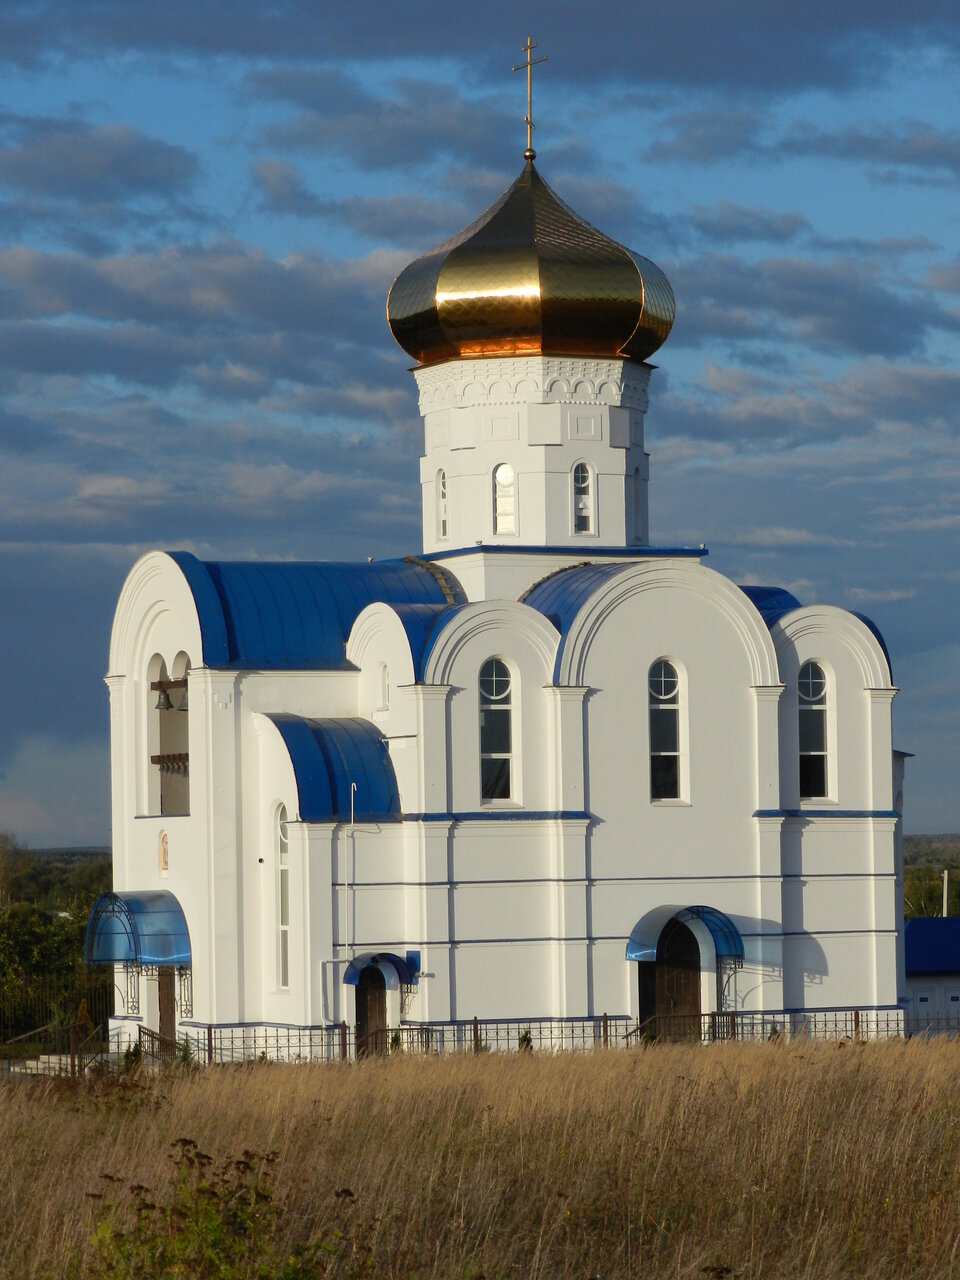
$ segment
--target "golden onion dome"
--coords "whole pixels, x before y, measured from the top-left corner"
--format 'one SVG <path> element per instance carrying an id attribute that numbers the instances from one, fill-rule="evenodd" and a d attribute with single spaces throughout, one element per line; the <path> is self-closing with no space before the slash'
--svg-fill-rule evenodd
<path id="1" fill-rule="evenodd" d="M 393 336 L 405 351 L 422 364 L 463 357 L 539 354 L 646 359 L 664 343 L 675 317 L 674 295 L 665 274 L 651 261 L 621 246 L 579 217 L 557 197 L 529 160 L 512 186 L 467 228 L 407 266 L 394 281 L 387 300 L 387 317 Z"/>

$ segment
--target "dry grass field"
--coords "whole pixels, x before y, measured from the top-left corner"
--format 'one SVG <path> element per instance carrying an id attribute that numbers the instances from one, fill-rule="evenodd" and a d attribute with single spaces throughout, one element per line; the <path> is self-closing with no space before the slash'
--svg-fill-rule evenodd
<path id="1" fill-rule="evenodd" d="M 0 1273 L 3 1277 L 92 1276 L 356 1276 L 437 1278 L 564 1277 L 944 1277 L 960 1273 L 960 1044 L 912 1043 L 670 1046 L 554 1057 L 538 1054 L 389 1059 L 330 1066 L 219 1068 L 73 1084 L 67 1080 L 0 1085 Z"/>

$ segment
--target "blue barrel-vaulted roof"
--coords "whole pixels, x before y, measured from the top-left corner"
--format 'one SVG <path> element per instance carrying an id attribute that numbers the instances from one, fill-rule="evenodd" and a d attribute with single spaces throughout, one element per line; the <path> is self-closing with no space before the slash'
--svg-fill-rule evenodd
<path id="1" fill-rule="evenodd" d="M 175 895 L 165 889 L 138 892 L 104 893 L 95 902 L 88 919 L 84 943 L 84 960 L 85 964 L 188 965 L 192 962 L 189 932 L 183 911 Z"/>
<path id="2" fill-rule="evenodd" d="M 739 589 L 747 596 L 761 615 L 769 628 L 788 613 L 801 607 L 800 601 L 790 592 L 780 587 L 749 584 L 750 585 L 740 585 Z"/>
<path id="3" fill-rule="evenodd" d="M 731 964 L 736 968 L 742 967 L 745 953 L 742 937 L 736 925 L 725 913 L 706 905 L 679 907 L 665 905 L 650 911 L 634 928 L 627 943 L 625 959 L 647 963 L 655 962 L 660 934 L 669 920 L 676 919 L 684 924 L 697 919 L 707 928 L 713 940 L 716 958 L 719 963 Z"/>
<path id="4" fill-rule="evenodd" d="M 438 610 L 467 600 L 459 584 L 449 571 L 417 561 L 402 560 L 349 564 L 330 562 L 205 562 L 185 551 L 169 553 L 186 579 L 194 597 L 200 624 L 204 666 L 238 670 L 306 670 L 346 668 L 345 646 L 356 618 L 366 606 L 380 601 L 392 606 L 430 606 Z"/>
<path id="5" fill-rule="evenodd" d="M 568 633 L 580 610 L 592 594 L 613 577 L 632 568 L 632 563 L 615 562 L 611 563 L 587 563 L 559 570 L 537 583 L 521 598 L 522 602 L 535 609 L 555 626 L 560 636 L 555 662 L 554 679 L 558 679 L 563 651 Z"/>
<path id="6" fill-rule="evenodd" d="M 374 724 L 359 718 L 304 718 L 288 714 L 272 714 L 269 718 L 281 734 L 293 767 L 298 791 L 299 818 L 306 822 L 333 822 L 349 820 L 351 815 L 351 784 L 356 784 L 352 813 L 357 822 L 400 818 L 400 802 L 395 774 L 385 741 Z"/>

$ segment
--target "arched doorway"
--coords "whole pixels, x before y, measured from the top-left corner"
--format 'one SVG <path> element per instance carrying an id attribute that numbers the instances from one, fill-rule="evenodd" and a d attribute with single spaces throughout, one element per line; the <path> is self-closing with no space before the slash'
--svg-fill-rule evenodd
<path id="1" fill-rule="evenodd" d="M 358 1057 L 387 1052 L 386 982 L 383 972 L 374 964 L 370 964 L 363 969 L 359 976 L 356 989 L 356 1051 Z"/>
<path id="2" fill-rule="evenodd" d="M 639 963 L 640 997 L 640 1019 L 645 1031 L 660 1039 L 673 1040 L 699 1039 L 701 1034 L 701 957 L 699 944 L 692 930 L 681 920 L 674 918 L 666 923 L 658 939 L 655 963 Z"/>

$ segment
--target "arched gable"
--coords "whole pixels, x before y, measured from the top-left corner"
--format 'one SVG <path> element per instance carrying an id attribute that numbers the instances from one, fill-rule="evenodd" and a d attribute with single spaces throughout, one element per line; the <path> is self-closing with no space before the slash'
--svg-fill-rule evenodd
<path id="1" fill-rule="evenodd" d="M 444 620 L 457 606 L 426 604 L 412 604 L 394 605 L 375 603 L 364 609 L 357 617 L 346 644 L 346 659 L 363 669 L 373 651 L 389 660 L 394 685 L 412 684 L 421 680 L 424 660 L 433 632 L 444 625 Z"/>
<path id="2" fill-rule="evenodd" d="M 680 591 L 694 593 L 717 609 L 729 623 L 739 638 L 749 661 L 752 683 L 758 687 L 779 684 L 776 652 L 769 633 L 760 615 L 739 588 L 723 576 L 703 566 L 681 561 L 645 561 L 598 578 L 598 585 L 581 606 L 566 629 L 558 662 L 555 684 L 579 686 L 585 683 L 585 668 L 592 643 L 607 617 L 623 602 L 643 593 L 661 591 Z"/>
<path id="3" fill-rule="evenodd" d="M 549 684 L 559 637 L 556 629 L 537 611 L 519 602 L 498 601 L 494 602 L 477 602 L 449 609 L 447 618 L 432 632 L 423 663 L 423 683 L 445 685 L 453 682 L 453 673 L 463 649 L 486 631 L 507 631 L 522 645 L 533 650 L 542 666 L 542 681 Z M 507 656 L 512 656 L 515 646 L 507 646 Z"/>
<path id="4" fill-rule="evenodd" d="M 794 651 L 798 641 L 810 637 L 823 637 L 829 647 L 838 642 L 854 659 L 862 676 L 864 689 L 893 689 L 889 659 L 875 629 L 859 616 L 836 606 L 824 605 L 812 605 L 799 608 L 786 614 L 771 627 L 771 634 L 778 656 Z M 819 648 L 815 643 L 812 648 L 819 654 Z M 825 651 L 818 656 L 829 659 Z"/>
<path id="5" fill-rule="evenodd" d="M 130 571 L 121 590 L 114 617 L 109 650 L 108 675 L 143 673 L 154 654 L 160 654 L 171 672 L 179 655 L 186 653 L 194 666 L 206 664 L 199 612 L 193 590 L 174 558 L 164 552 L 152 551 L 138 560 Z"/>

